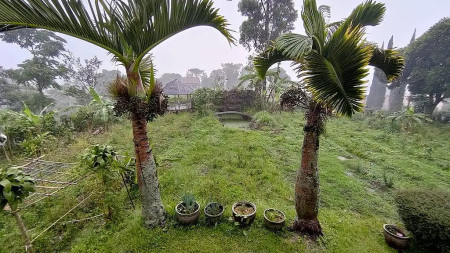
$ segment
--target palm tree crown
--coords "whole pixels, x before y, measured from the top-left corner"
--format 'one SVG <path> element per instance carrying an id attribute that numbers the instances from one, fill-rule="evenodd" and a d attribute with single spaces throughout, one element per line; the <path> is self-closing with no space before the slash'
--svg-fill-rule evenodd
<path id="1" fill-rule="evenodd" d="M 260 76 L 264 76 L 272 64 L 286 60 L 290 60 L 296 62 L 298 74 L 316 101 L 335 109 L 338 113 L 350 116 L 363 108 L 362 101 L 365 95 L 364 79 L 368 74 L 368 64 L 377 67 L 385 72 L 390 81 L 400 75 L 404 65 L 404 60 L 394 50 L 382 50 L 364 40 L 365 27 L 378 25 L 383 19 L 385 11 L 384 5 L 370 0 L 360 5 L 343 21 L 327 24 L 324 17 L 329 8 L 318 8 L 315 0 L 304 0 L 302 15 L 306 36 L 292 33 L 281 35 L 260 56 L 255 58 L 255 66 Z"/>

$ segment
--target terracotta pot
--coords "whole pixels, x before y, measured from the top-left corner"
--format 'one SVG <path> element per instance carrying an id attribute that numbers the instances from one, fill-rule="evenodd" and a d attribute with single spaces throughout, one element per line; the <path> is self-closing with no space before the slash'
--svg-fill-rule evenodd
<path id="1" fill-rule="evenodd" d="M 275 230 L 280 230 L 284 227 L 285 223 L 285 215 L 282 211 L 275 209 L 271 208 L 264 210 L 264 221 L 265 225 L 268 229 Z M 269 220 L 267 216 L 266 217 L 266 212 L 268 212 L 269 211 L 275 211 L 281 214 L 283 218 L 281 222 L 280 220 L 279 222 Z"/>
<path id="2" fill-rule="evenodd" d="M 234 221 L 239 223 L 242 226 L 249 226 L 254 222 L 256 215 L 256 205 L 250 202 L 237 202 L 232 206 L 232 210 Z M 245 205 L 253 208 L 254 210 L 252 213 L 248 214 L 240 214 L 235 211 L 235 207 L 239 206 L 241 205 Z"/>
<path id="3" fill-rule="evenodd" d="M 384 228 L 384 232 L 385 242 L 391 247 L 398 250 L 402 250 L 408 248 L 409 244 L 409 239 L 411 238 L 407 236 L 407 232 L 397 226 L 390 224 L 386 224 L 382 227 Z M 388 229 L 391 228 L 397 231 L 403 235 L 403 236 L 391 233 Z"/>
<path id="4" fill-rule="evenodd" d="M 215 202 L 208 204 L 204 209 L 204 214 L 205 212 L 206 219 L 209 224 L 214 224 L 218 222 L 222 216 L 224 212 L 224 208 L 222 204 Z M 206 212 L 207 208 L 210 204 L 219 204 L 219 209 L 220 207 L 221 211 L 220 213 L 216 215 L 212 215 Z"/>
<path id="5" fill-rule="evenodd" d="M 182 202 L 180 202 L 175 208 L 177 219 L 180 223 L 185 225 L 189 225 L 197 223 L 200 214 L 199 209 L 200 211 L 200 206 L 196 201 L 196 209 L 193 213 L 189 214 L 185 214 L 181 213 L 178 211 L 179 207 L 184 203 Z"/>

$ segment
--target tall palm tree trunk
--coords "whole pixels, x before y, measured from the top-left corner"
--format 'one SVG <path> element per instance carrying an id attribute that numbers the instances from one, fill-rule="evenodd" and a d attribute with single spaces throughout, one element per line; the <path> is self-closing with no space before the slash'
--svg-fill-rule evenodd
<path id="1" fill-rule="evenodd" d="M 314 239 L 322 234 L 322 230 L 318 220 L 319 198 L 319 180 L 318 165 L 319 143 L 319 139 L 321 124 L 321 114 L 323 109 L 320 105 L 312 102 L 307 113 L 307 120 L 306 125 L 304 128 L 304 139 L 302 153 L 301 167 L 298 172 L 295 187 L 295 205 L 298 218 L 293 227 L 295 231 L 312 236 Z"/>
<path id="2" fill-rule="evenodd" d="M 146 119 L 143 115 L 135 114 L 132 115 L 132 125 L 135 148 L 137 176 L 142 205 L 142 215 L 144 223 L 147 227 L 161 226 L 165 226 L 166 215 L 160 195 L 159 181 L 157 175 L 156 164 L 149 143 L 147 132 L 147 123 Z"/>

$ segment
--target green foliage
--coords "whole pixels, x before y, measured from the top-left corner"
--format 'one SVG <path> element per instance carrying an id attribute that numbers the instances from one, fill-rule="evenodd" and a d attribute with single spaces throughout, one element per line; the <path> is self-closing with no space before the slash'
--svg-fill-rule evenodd
<path id="1" fill-rule="evenodd" d="M 240 30 L 240 43 L 245 46 L 249 50 L 254 49 L 257 51 L 262 51 L 270 41 L 274 40 L 278 35 L 294 30 L 294 23 L 298 17 L 298 13 L 294 6 L 294 1 L 290 0 L 266 0 L 262 1 L 246 0 L 241 0 L 238 5 L 239 11 L 244 16 L 248 18 L 242 23 Z"/>
<path id="2" fill-rule="evenodd" d="M 326 24 L 323 12 L 318 8 L 315 0 L 304 0 L 303 5 L 302 17 L 305 30 L 307 36 L 295 34 L 281 36 L 254 60 L 255 67 L 260 77 L 264 77 L 271 65 L 286 60 L 294 61 L 298 65 L 296 69 L 306 87 L 316 101 L 326 107 L 331 108 L 344 115 L 351 116 L 356 112 L 362 110 L 363 106 L 362 101 L 365 93 L 364 80 L 368 73 L 367 65 L 378 67 L 387 74 L 389 81 L 400 75 L 404 64 L 403 58 L 394 51 L 390 50 L 380 50 L 375 45 L 364 43 L 365 27 L 377 25 L 383 18 L 385 11 L 385 5 L 371 1 L 358 5 L 344 21 L 331 24 Z M 335 29 L 328 29 L 333 25 Z"/>
<path id="3" fill-rule="evenodd" d="M 51 87 L 60 88 L 59 84 L 56 81 L 57 78 L 66 78 L 69 70 L 65 64 L 58 60 L 64 53 L 66 51 L 65 46 L 66 41 L 52 32 L 43 30 L 29 29 L 25 30 L 17 30 L 6 33 L 0 33 L 0 39 L 8 43 L 13 43 L 17 44 L 22 48 L 26 49 L 31 53 L 33 57 L 18 65 L 20 69 L 10 70 L 9 77 L 21 84 L 35 87 L 36 90 L 43 95 L 43 90 Z"/>
<path id="4" fill-rule="evenodd" d="M 206 213 L 210 214 L 211 215 L 217 215 L 221 213 L 223 209 L 219 203 L 215 202 L 211 202 L 207 204 L 206 209 Z"/>
<path id="5" fill-rule="evenodd" d="M 7 203 L 11 208 L 14 212 L 17 208 L 18 204 L 23 202 L 23 201 L 30 193 L 35 191 L 33 179 L 29 175 L 24 173 L 20 168 L 14 167 L 10 167 L 12 168 L 2 169 L 0 175 L 0 212 L 2 212 Z"/>
<path id="6" fill-rule="evenodd" d="M 198 89 L 193 93 L 192 98 L 192 103 L 193 109 L 194 109 L 200 113 L 200 115 L 206 116 L 210 111 L 215 111 L 214 100 L 216 93 L 217 92 L 213 90 L 208 88 L 200 88 L 202 89 Z"/>
<path id="7" fill-rule="evenodd" d="M 406 227 L 414 236 L 414 237 L 419 244 L 435 252 L 447 252 L 450 248 L 450 193 L 448 190 L 432 189 L 415 189 L 413 190 L 403 190 L 398 192 L 395 197 L 398 206 L 399 214 L 404 222 Z"/>
<path id="8" fill-rule="evenodd" d="M 411 132 L 410 131 L 414 130 L 414 128 L 418 126 L 422 126 L 425 123 L 430 123 L 433 121 L 432 120 L 428 115 L 420 113 L 415 113 L 415 111 L 413 107 L 407 107 L 406 110 L 400 113 L 397 113 L 392 116 L 388 117 L 392 120 L 392 123 L 397 124 L 402 130 Z"/>
<path id="9" fill-rule="evenodd" d="M 181 206 L 182 208 L 180 211 L 185 214 L 190 214 L 195 212 L 198 207 L 198 205 L 193 194 L 190 193 L 186 193 L 182 198 L 182 202 Z"/>
<path id="10" fill-rule="evenodd" d="M 425 106 L 422 112 L 431 114 L 437 105 L 446 98 L 450 97 L 450 50 L 448 46 L 450 35 L 450 18 L 444 18 L 432 27 L 424 34 L 414 42 L 409 45 L 405 50 L 406 60 L 406 67 L 401 81 L 408 84 L 408 88 L 412 95 L 421 95 L 424 99 Z"/>
<path id="11" fill-rule="evenodd" d="M 86 150 L 86 153 L 82 156 L 81 161 L 86 167 L 86 168 L 91 170 L 95 172 L 99 172 L 102 174 L 109 174 L 111 168 L 115 163 L 117 155 L 117 152 L 110 147 L 104 145 L 102 146 L 98 144 L 92 146 Z"/>
<path id="12" fill-rule="evenodd" d="M 266 111 L 262 111 L 257 113 L 253 116 L 253 119 L 251 123 L 251 127 L 254 129 L 258 129 L 271 128 L 275 126 L 276 126 L 276 124 L 275 120 L 271 114 Z"/>
<path id="13" fill-rule="evenodd" d="M 55 140 L 55 138 L 48 132 L 46 132 L 41 134 L 37 134 L 24 140 L 20 145 L 23 149 L 26 155 L 36 157 L 42 155 L 47 148 L 49 143 L 53 140 Z"/>

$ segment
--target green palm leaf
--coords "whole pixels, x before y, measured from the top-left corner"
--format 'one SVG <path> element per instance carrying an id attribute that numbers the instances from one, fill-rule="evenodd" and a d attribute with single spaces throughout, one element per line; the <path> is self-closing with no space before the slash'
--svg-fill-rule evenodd
<path id="1" fill-rule="evenodd" d="M 311 38 L 303 35 L 292 33 L 288 33 L 280 36 L 275 40 L 274 44 L 275 48 L 279 51 L 286 57 L 290 59 L 296 60 L 300 60 L 304 55 L 312 50 L 312 46 L 313 42 Z"/>
<path id="2" fill-rule="evenodd" d="M 403 57 L 396 51 L 388 49 L 389 50 L 384 50 L 372 45 L 372 56 L 369 64 L 382 70 L 386 75 L 389 82 L 392 82 L 396 78 L 400 76 L 403 70 L 405 65 L 405 61 Z"/>
<path id="3" fill-rule="evenodd" d="M 165 40 L 178 33 L 192 27 L 201 26 L 210 26 L 221 32 L 230 43 L 234 43 L 234 39 L 227 28 L 228 24 L 224 17 L 220 16 L 210 0 L 117 0 L 113 1 L 97 0 L 87 0 L 89 7 L 85 7 L 81 0 L 0 0 L 0 31 L 22 28 L 41 28 L 62 33 L 87 41 L 103 48 L 112 53 L 118 61 L 122 63 L 126 68 L 133 66 L 134 71 L 138 71 L 140 62 L 150 50 Z"/>

